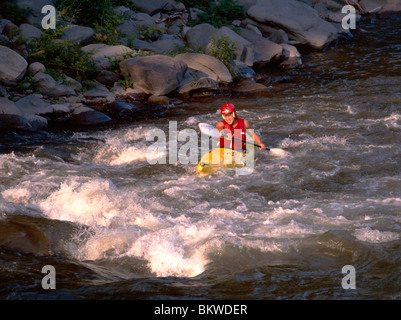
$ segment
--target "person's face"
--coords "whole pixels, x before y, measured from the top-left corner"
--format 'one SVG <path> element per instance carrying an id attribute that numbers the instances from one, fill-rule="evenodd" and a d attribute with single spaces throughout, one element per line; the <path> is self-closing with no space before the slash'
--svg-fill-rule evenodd
<path id="1" fill-rule="evenodd" d="M 232 111 L 231 113 L 223 114 L 223 117 L 226 122 L 230 125 L 232 125 L 235 119 L 234 114 Z"/>

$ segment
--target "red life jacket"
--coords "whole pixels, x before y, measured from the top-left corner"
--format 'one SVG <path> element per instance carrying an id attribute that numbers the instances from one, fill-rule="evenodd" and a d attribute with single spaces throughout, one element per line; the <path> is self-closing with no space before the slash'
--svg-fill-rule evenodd
<path id="1" fill-rule="evenodd" d="M 230 131 L 233 136 L 233 137 L 232 141 L 222 138 L 220 138 L 220 147 L 229 148 L 231 148 L 237 150 L 246 150 L 246 130 L 244 122 L 244 119 L 239 119 L 238 117 L 237 122 L 237 126 L 234 128 L 230 125 L 224 120 L 220 121 L 224 124 L 224 129 L 222 130 L 226 129 Z M 234 138 L 239 139 L 241 140 L 234 140 Z M 232 144 L 231 146 L 229 145 Z"/>

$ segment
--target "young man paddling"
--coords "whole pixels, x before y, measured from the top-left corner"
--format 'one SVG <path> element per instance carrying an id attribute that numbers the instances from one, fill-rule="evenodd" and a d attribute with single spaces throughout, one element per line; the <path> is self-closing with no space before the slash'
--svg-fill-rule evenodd
<path id="1" fill-rule="evenodd" d="M 220 147 L 231 148 L 237 150 L 246 150 L 246 131 L 251 129 L 249 124 L 247 120 L 238 118 L 235 107 L 232 103 L 226 103 L 221 108 L 221 114 L 224 119 L 216 124 L 216 129 L 226 135 L 227 139 L 223 138 L 220 138 Z M 257 134 L 253 132 L 253 141 L 260 145 L 260 150 L 267 148 L 260 140 Z"/>

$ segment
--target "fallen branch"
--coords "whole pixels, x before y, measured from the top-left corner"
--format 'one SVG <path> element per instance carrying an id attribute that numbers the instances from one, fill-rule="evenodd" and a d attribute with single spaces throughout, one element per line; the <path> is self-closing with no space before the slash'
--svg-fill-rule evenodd
<path id="1" fill-rule="evenodd" d="M 25 58 L 27 59 L 33 57 L 37 55 L 44 54 L 45 52 L 45 50 L 41 50 L 37 52 L 29 55 L 26 57 Z"/>

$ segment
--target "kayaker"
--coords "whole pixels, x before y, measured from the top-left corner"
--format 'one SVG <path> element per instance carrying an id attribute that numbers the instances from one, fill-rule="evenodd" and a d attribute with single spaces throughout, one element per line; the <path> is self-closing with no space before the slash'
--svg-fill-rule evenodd
<path id="1" fill-rule="evenodd" d="M 227 139 L 223 138 L 220 138 L 220 147 L 231 148 L 233 149 L 246 151 L 246 130 L 250 130 L 251 128 L 248 121 L 244 119 L 238 118 L 235 107 L 232 103 L 225 103 L 221 108 L 221 113 L 223 120 L 217 123 L 216 128 L 219 132 L 222 132 L 226 135 Z M 266 149 L 266 145 L 261 142 L 259 136 L 253 131 L 253 138 L 254 142 L 260 145 L 259 150 Z"/>

